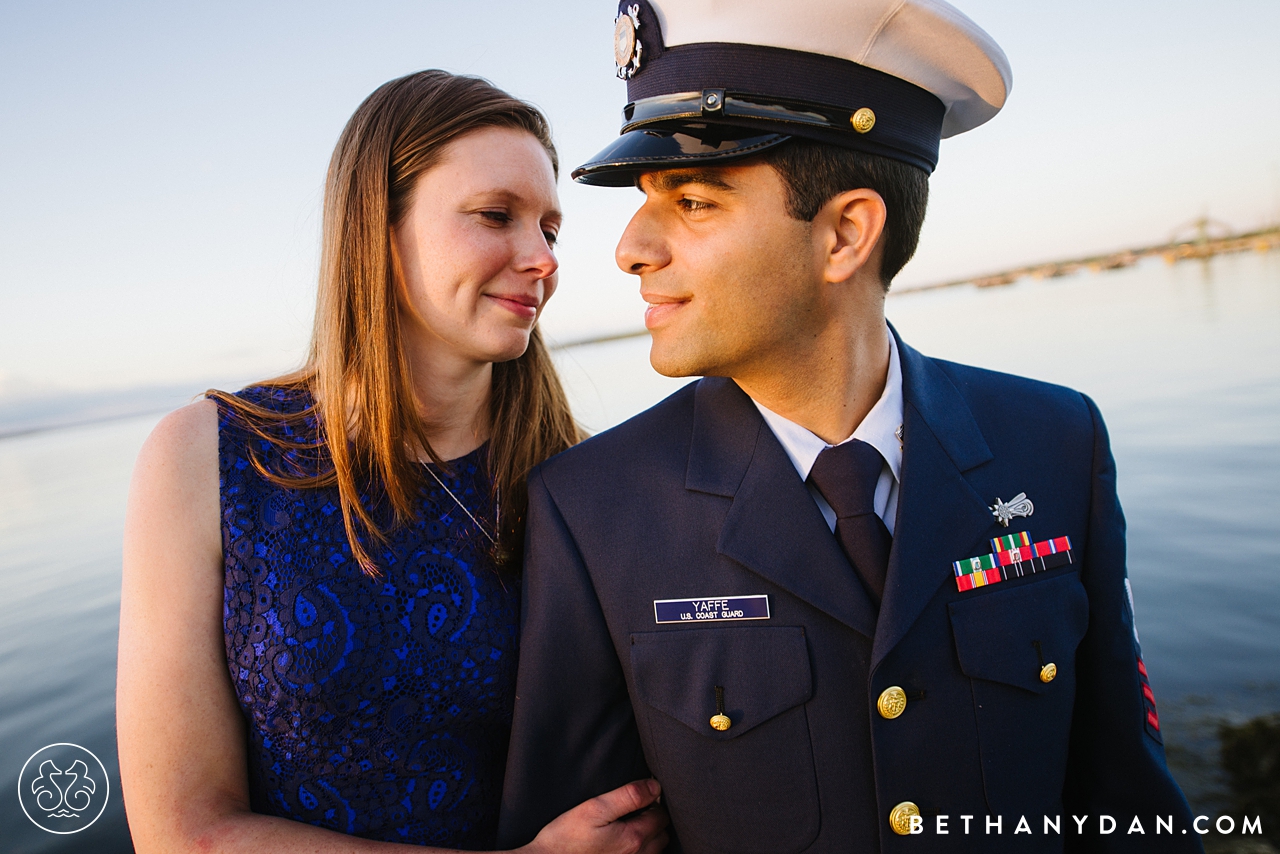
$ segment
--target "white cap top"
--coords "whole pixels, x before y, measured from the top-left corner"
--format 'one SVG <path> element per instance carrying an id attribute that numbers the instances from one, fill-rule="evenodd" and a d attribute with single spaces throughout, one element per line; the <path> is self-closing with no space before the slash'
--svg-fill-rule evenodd
<path id="1" fill-rule="evenodd" d="M 648 0 L 659 20 L 666 47 L 700 43 L 738 43 L 774 47 L 825 55 L 852 61 L 913 83 L 940 98 L 946 109 L 941 136 L 946 138 L 977 127 L 995 116 L 1005 103 L 1013 81 L 1008 58 L 991 37 L 963 13 L 942 0 L 696 0 Z"/>

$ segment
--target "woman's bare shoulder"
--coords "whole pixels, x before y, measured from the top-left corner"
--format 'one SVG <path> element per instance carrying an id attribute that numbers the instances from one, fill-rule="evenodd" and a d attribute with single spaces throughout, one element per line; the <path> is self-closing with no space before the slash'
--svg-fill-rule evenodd
<path id="1" fill-rule="evenodd" d="M 220 553 L 218 498 L 218 409 L 212 400 L 202 400 L 183 407 L 163 417 L 147 439 L 138 456 L 131 485 L 126 533 L 126 555 L 161 551 L 165 546 L 177 548 L 190 559 L 205 552 L 211 558 Z"/>
<path id="2" fill-rule="evenodd" d="M 218 406 L 212 399 L 201 399 L 167 414 L 157 424 L 144 444 L 139 456 L 139 463 L 184 466 L 208 462 L 211 457 L 216 458 L 218 435 Z"/>

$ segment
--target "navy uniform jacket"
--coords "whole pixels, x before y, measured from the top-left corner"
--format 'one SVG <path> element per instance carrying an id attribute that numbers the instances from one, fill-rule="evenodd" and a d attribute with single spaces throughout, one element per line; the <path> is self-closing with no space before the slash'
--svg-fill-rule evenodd
<path id="1" fill-rule="evenodd" d="M 904 445 L 898 513 L 883 602 L 878 615 L 791 462 L 749 398 L 728 378 L 695 381 L 652 409 L 547 461 L 531 474 L 520 669 L 499 842 L 512 846 L 528 842 L 546 822 L 587 798 L 651 773 L 662 783 L 674 830 L 671 850 L 690 852 L 1051 851 L 1201 851 L 1186 802 L 1166 768 L 1153 703 L 1148 700 L 1126 589 L 1125 531 L 1107 433 L 1093 401 L 1069 389 L 923 357 L 902 342 Z M 966 592 L 958 591 L 952 562 L 992 552 L 990 538 L 1022 531 L 1036 541 L 1068 536 L 1075 563 Z M 663 624 L 655 622 L 654 600 L 767 594 L 769 620 Z M 987 505 L 1023 491 L 1034 501 L 1034 515 L 1001 528 Z M 924 833 L 902 837 L 889 830 L 889 812 L 903 800 L 919 805 Z M 875 709 L 881 691 L 896 684 L 909 696 L 902 716 L 885 720 Z M 726 732 L 711 728 L 716 685 L 725 688 Z M 1115 818 L 1116 832 L 1097 836 L 1099 813 Z M 1175 835 L 1156 835 L 1156 817 L 1173 818 Z M 1043 816 L 1061 817 L 1062 835 L 1044 833 Z M 1055 680 L 1042 682 L 1040 656 L 1058 666 Z M 1087 816 L 1086 840 L 1075 836 L 1072 815 Z M 987 815 L 1001 817 L 1001 834 L 984 832 Z M 949 816 L 946 835 L 935 834 L 939 814 Z M 1022 815 L 1034 833 L 1013 834 Z M 1146 834 L 1127 833 L 1136 814 Z M 960 815 L 976 816 L 966 837 Z"/>

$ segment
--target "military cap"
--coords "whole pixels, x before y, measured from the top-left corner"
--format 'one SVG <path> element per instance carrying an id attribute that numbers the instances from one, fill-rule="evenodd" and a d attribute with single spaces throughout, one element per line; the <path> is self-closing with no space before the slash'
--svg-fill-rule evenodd
<path id="1" fill-rule="evenodd" d="M 1002 108 L 1012 84 L 1008 60 L 994 40 L 961 12 L 941 0 L 631 0 L 621 0 L 615 20 L 614 43 L 617 75 L 626 81 L 628 97 L 620 137 L 572 174 L 578 182 L 609 186 L 630 186 L 640 171 L 725 162 L 755 155 L 794 138 L 816 140 L 900 160 L 932 173 L 937 163 L 939 140 L 972 129 L 992 118 Z"/>

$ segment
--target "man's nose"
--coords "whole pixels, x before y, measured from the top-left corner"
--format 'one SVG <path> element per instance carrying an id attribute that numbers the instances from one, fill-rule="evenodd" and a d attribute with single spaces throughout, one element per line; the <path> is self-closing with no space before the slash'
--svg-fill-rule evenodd
<path id="1" fill-rule="evenodd" d="M 619 268 L 624 272 L 637 275 L 664 267 L 669 261 L 669 254 L 665 242 L 662 238 L 658 224 L 645 205 L 640 208 L 632 218 L 624 232 L 615 251 L 615 260 Z"/>

